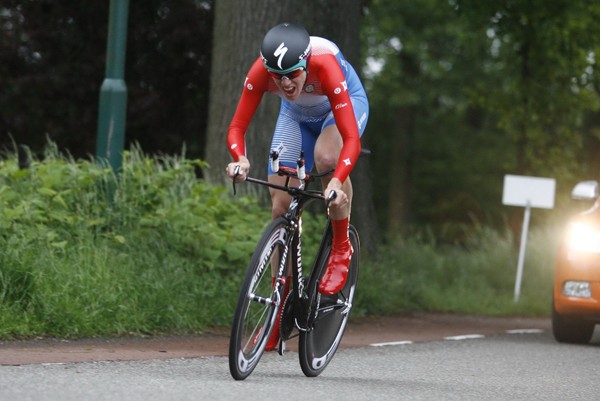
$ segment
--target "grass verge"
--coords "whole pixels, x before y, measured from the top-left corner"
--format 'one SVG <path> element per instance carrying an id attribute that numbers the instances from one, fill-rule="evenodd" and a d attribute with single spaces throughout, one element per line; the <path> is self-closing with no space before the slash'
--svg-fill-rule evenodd
<path id="1" fill-rule="evenodd" d="M 44 156 L 25 169 L 19 168 L 16 155 L 8 154 L 0 160 L 0 338 L 24 338 L 37 336 L 78 337 L 201 332 L 211 326 L 229 326 L 246 264 L 264 227 L 268 223 L 270 213 L 252 197 L 232 198 L 228 189 L 210 185 L 196 178 L 195 169 L 204 164 L 198 160 L 187 160 L 185 156 L 149 157 L 136 148 L 124 155 L 123 168 L 118 177 L 100 164 L 61 155 L 51 144 Z M 417 310 L 499 315 L 503 314 L 546 315 L 549 308 L 553 259 L 556 240 L 550 231 L 537 230 L 530 233 L 521 302 L 512 301 L 517 252 L 509 235 L 482 229 L 476 240 L 459 247 L 440 246 L 425 237 L 398 239 L 381 248 L 375 258 L 363 258 L 355 311 L 356 315 L 404 313 Z M 305 244 L 317 243 L 324 220 L 306 217 L 304 226 Z M 311 258 L 310 247 L 304 255 L 307 262 Z"/>

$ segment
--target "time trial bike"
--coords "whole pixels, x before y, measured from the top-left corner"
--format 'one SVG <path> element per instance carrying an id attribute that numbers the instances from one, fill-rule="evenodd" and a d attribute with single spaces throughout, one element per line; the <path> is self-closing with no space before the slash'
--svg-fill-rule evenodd
<path id="1" fill-rule="evenodd" d="M 359 236 L 355 228 L 350 224 L 349 236 L 354 252 L 351 259 L 346 283 L 339 292 L 331 296 L 321 294 L 318 290 L 318 285 L 325 271 L 332 244 L 332 228 L 328 217 L 312 269 L 306 271 L 302 263 L 302 215 L 304 207 L 310 200 L 320 200 L 328 203 L 336 196 L 334 191 L 327 200 L 320 191 L 308 189 L 311 183 L 334 172 L 309 174 L 305 172 L 303 156 L 298 159 L 297 168 L 279 166 L 277 152 L 272 152 L 271 165 L 273 171 L 286 178 L 284 185 L 278 185 L 248 176 L 245 181 L 287 192 L 291 197 L 289 208 L 285 214 L 273 220 L 264 231 L 248 265 L 235 310 L 229 345 L 229 366 L 232 377 L 237 380 L 243 380 L 253 372 L 265 350 L 266 345 L 278 318 L 281 339 L 278 346 L 278 353 L 283 356 L 286 340 L 298 336 L 299 363 L 303 372 L 308 377 L 316 377 L 326 368 L 338 349 L 348 322 L 355 294 L 359 270 L 360 248 Z M 292 281 L 289 293 L 284 299 L 284 283 L 291 270 Z M 272 266 L 275 266 L 276 274 L 272 279 Z"/>

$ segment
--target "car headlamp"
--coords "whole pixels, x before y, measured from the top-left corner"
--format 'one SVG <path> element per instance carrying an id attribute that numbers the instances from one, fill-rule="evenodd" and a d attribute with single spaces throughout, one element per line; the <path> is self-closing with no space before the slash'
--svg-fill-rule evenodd
<path id="1" fill-rule="evenodd" d="M 567 244 L 570 250 L 582 252 L 600 253 L 600 229 L 592 225 L 581 222 L 574 222 L 569 225 L 567 240 Z"/>
<path id="2" fill-rule="evenodd" d="M 584 298 L 591 298 L 592 294 L 590 284 L 589 282 L 581 281 L 566 281 L 563 285 L 562 291 L 563 295 L 571 297 Z"/>

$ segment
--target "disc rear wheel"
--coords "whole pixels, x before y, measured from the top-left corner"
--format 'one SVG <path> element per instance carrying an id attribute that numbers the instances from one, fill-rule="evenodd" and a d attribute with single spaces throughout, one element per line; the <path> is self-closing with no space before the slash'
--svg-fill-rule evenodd
<path id="1" fill-rule="evenodd" d="M 356 230 L 351 225 L 350 230 L 350 238 L 354 251 L 349 268 L 347 282 L 340 292 L 331 296 L 319 295 L 317 288 L 319 280 L 324 273 L 331 249 L 331 239 L 329 239 L 324 251 L 319 256 L 315 269 L 318 279 L 311 277 L 308 290 L 311 298 L 312 309 L 307 331 L 301 331 L 299 341 L 299 358 L 301 367 L 304 374 L 309 377 L 318 376 L 326 367 L 332 359 L 340 344 L 349 318 L 355 293 L 359 270 L 360 243 Z"/>

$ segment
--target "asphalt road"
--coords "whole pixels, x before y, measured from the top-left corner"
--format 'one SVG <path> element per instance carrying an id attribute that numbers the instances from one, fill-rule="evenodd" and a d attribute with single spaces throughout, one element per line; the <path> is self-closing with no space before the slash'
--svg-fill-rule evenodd
<path id="1" fill-rule="evenodd" d="M 396 345 L 386 345 L 341 349 L 321 376 L 307 379 L 301 372 L 295 351 L 281 357 L 273 353 L 265 354 L 254 373 L 244 382 L 236 382 L 230 378 L 226 357 L 219 356 L 152 360 L 38 364 L 15 366 L 0 366 L 0 400 L 20 401 L 71 400 L 126 400 L 130 401 L 177 400 L 339 400 L 555 400 L 592 400 L 600 398 L 600 337 L 597 331 L 592 344 L 583 346 L 558 344 L 547 331 L 532 330 L 477 337 L 466 336 Z"/>

